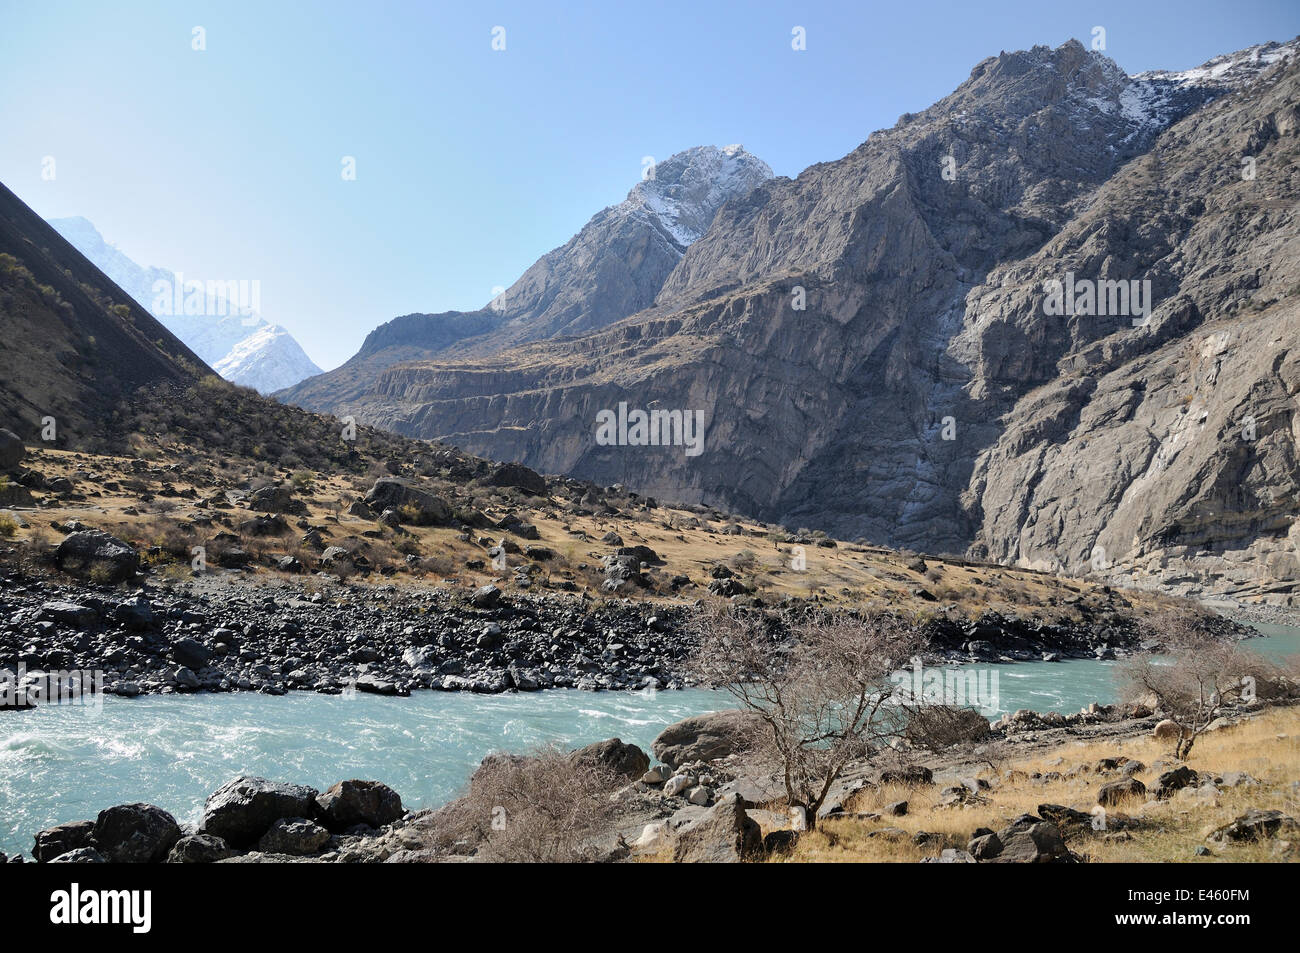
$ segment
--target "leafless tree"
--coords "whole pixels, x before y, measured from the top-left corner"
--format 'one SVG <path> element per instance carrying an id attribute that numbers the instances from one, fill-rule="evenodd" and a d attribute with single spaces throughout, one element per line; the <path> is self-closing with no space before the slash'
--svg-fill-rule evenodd
<path id="1" fill-rule="evenodd" d="M 1187 610 L 1173 610 L 1158 615 L 1143 623 L 1144 636 L 1160 647 L 1160 651 L 1139 654 L 1127 660 L 1120 672 L 1131 693 L 1153 697 L 1159 710 L 1179 727 L 1174 753 L 1181 761 L 1188 757 L 1197 738 L 1228 708 L 1242 701 L 1253 700 L 1257 682 L 1249 673 L 1259 668 L 1260 660 L 1251 653 L 1243 651 L 1235 640 L 1214 634 L 1205 617 Z"/>
<path id="2" fill-rule="evenodd" d="M 906 710 L 889 677 L 924 647 L 923 631 L 917 624 L 891 614 L 875 613 L 861 617 L 825 614 L 774 626 L 759 612 L 716 607 L 704 611 L 696 624 L 700 642 L 693 667 L 701 680 L 723 687 L 762 724 L 754 740 L 753 757 L 770 764 L 783 779 L 790 808 L 803 808 L 808 827 L 815 827 L 817 811 L 848 764 L 872 756 L 901 734 L 906 722 Z"/>

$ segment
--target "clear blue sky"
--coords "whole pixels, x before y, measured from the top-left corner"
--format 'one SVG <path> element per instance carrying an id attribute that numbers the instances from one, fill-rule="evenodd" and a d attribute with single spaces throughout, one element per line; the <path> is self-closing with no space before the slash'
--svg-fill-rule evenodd
<path id="1" fill-rule="evenodd" d="M 1107 31 L 1107 53 L 1128 71 L 1192 67 L 1219 53 L 1300 34 L 1300 5 L 1291 0 L 1147 2 L 811 2 L 493 3 L 337 2 L 80 2 L 0 0 L 0 179 L 45 217 L 84 215 L 134 260 L 200 278 L 260 280 L 264 316 L 288 327 L 322 368 L 350 357 L 370 328 L 401 313 L 479 308 L 547 250 L 565 241 L 598 209 L 620 200 L 640 175 L 642 160 L 696 145 L 742 143 L 784 176 L 847 153 L 869 135 L 952 91 L 986 55 Z M 806 28 L 807 51 L 791 50 L 791 29 Z M 356 181 L 340 177 L 344 155 L 357 157 Z M 506 51 L 491 50 L 493 26 L 505 26 Z M 191 49 L 194 26 L 206 30 L 206 51 Z M 41 180 L 41 161 L 56 159 L 56 179 Z"/>

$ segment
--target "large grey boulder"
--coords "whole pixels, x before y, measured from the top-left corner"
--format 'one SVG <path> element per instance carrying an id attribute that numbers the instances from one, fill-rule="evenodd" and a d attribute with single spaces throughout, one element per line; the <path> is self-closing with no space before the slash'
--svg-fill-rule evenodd
<path id="1" fill-rule="evenodd" d="M 213 653 L 207 647 L 193 639 L 183 638 L 174 643 L 172 647 L 172 658 L 180 665 L 198 671 L 207 665 L 211 659 Z"/>
<path id="2" fill-rule="evenodd" d="M 398 513 L 402 521 L 418 525 L 428 525 L 444 523 L 451 519 L 451 510 L 448 504 L 441 498 L 412 486 L 404 480 L 393 477 L 385 477 L 377 480 L 365 498 L 365 503 L 376 512 L 392 510 Z"/>
<path id="3" fill-rule="evenodd" d="M 6 429 L 0 429 L 0 472 L 13 471 L 18 468 L 26 453 L 24 443 L 16 434 Z"/>
<path id="4" fill-rule="evenodd" d="M 54 863 L 107 863 L 106 858 L 97 850 L 93 847 L 82 847 L 59 855 L 49 862 Z"/>
<path id="5" fill-rule="evenodd" d="M 1130 799 L 1145 797 L 1146 787 L 1140 780 L 1132 777 L 1106 783 L 1099 788 L 1097 798 L 1098 804 L 1109 807 L 1121 804 Z"/>
<path id="6" fill-rule="evenodd" d="M 656 758 L 671 766 L 697 761 L 709 761 L 745 750 L 751 746 L 753 735 L 761 729 L 762 723 L 756 715 L 738 710 L 725 710 L 718 712 L 690 717 L 669 726 L 657 736 L 652 744 L 652 750 Z"/>
<path id="7" fill-rule="evenodd" d="M 1003 863 L 1037 863 L 1070 862 L 1074 859 L 1067 848 L 1057 826 L 1032 815 L 1022 815 L 992 837 L 985 835 L 986 839 L 978 839 L 980 843 L 972 842 L 970 853 L 981 860 Z"/>
<path id="8" fill-rule="evenodd" d="M 118 805 L 99 813 L 92 834 L 92 845 L 111 863 L 150 863 L 163 861 L 181 836 L 181 830 L 174 817 L 169 813 L 153 805 L 142 803 Z"/>
<path id="9" fill-rule="evenodd" d="M 294 856 L 308 856 L 319 852 L 330 839 L 329 831 L 312 821 L 305 818 L 281 818 L 273 823 L 259 841 L 257 849 L 263 853 L 282 854 Z"/>
<path id="10" fill-rule="evenodd" d="M 213 863 L 234 856 L 235 852 L 222 838 L 203 833 L 196 833 L 184 836 L 175 844 L 167 858 L 166 863 Z"/>
<path id="11" fill-rule="evenodd" d="M 48 862 L 69 851 L 92 846 L 95 822 L 86 820 L 66 823 L 39 832 L 35 835 L 32 856 L 37 862 Z"/>
<path id="12" fill-rule="evenodd" d="M 571 757 L 577 762 L 591 765 L 630 780 L 637 780 L 645 774 L 650 764 L 650 757 L 641 749 L 635 745 L 622 742 L 618 737 L 588 745 L 573 752 Z"/>
<path id="13" fill-rule="evenodd" d="M 307 507 L 303 501 L 295 497 L 292 488 L 281 484 L 273 484 L 261 488 L 253 492 L 249 498 L 250 508 L 263 512 L 276 513 L 303 514 L 307 512 Z"/>
<path id="14" fill-rule="evenodd" d="M 358 824 L 377 828 L 398 820 L 404 813 L 400 797 L 394 790 L 380 782 L 354 779 L 336 783 L 316 798 L 319 814 L 332 830 L 341 831 Z"/>
<path id="15" fill-rule="evenodd" d="M 673 846 L 673 861 L 681 863 L 734 863 L 756 858 L 763 854 L 763 844 L 761 830 L 757 822 L 748 817 L 741 798 L 735 794 L 721 800 L 700 817 L 679 830 Z"/>
<path id="16" fill-rule="evenodd" d="M 250 847 L 260 839 L 275 821 L 288 817 L 314 817 L 317 813 L 316 803 L 317 791 L 309 786 L 273 782 L 259 777 L 242 776 L 228 782 L 207 798 L 199 831 L 219 837 L 234 847 Z"/>
<path id="17" fill-rule="evenodd" d="M 117 583 L 133 577 L 139 569 L 139 559 L 135 550 L 128 544 L 107 533 L 96 530 L 80 530 L 65 537 L 55 551 L 55 564 L 62 571 L 90 575 L 98 581 Z"/>
<path id="18" fill-rule="evenodd" d="M 1167 799 L 1183 788 L 1197 784 L 1199 780 L 1198 773 L 1186 765 L 1181 765 L 1158 776 L 1153 792 L 1156 799 L 1161 800 Z"/>
<path id="19" fill-rule="evenodd" d="M 514 487 L 533 495 L 545 495 L 547 491 L 547 484 L 545 478 L 532 469 L 517 463 L 505 463 L 496 467 L 489 476 L 486 482 L 490 485 L 500 487 Z"/>

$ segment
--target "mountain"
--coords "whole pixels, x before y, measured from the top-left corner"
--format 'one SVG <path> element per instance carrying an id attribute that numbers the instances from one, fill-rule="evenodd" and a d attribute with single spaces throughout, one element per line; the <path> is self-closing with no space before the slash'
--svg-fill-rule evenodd
<path id="1" fill-rule="evenodd" d="M 238 295 L 227 295 L 225 283 L 205 302 L 201 314 L 184 314 L 185 279 L 165 269 L 140 266 L 104 239 L 92 223 L 83 217 L 52 219 L 49 224 L 128 294 L 149 311 L 227 380 L 268 393 L 288 386 L 321 372 L 287 331 L 247 309 L 240 309 Z"/>
<path id="2" fill-rule="evenodd" d="M 0 189 L 0 425 L 31 441 L 40 440 L 48 418 L 53 418 L 56 445 L 94 445 L 121 402 L 147 386 L 193 384 L 207 369 L 200 358 L 93 265 L 2 184 Z"/>
<path id="3" fill-rule="evenodd" d="M 630 487 L 664 498 L 707 502 L 763 517 L 927 551 L 966 551 L 1018 565 L 1114 575 L 1128 582 L 1286 599 L 1300 576 L 1296 555 L 1298 338 L 1297 169 L 1298 42 L 1267 44 L 1214 60 L 1195 71 L 1127 76 L 1112 60 L 1072 42 L 987 58 L 953 94 L 872 137 L 844 158 L 759 184 L 721 207 L 702 236 L 690 243 L 645 310 L 600 329 L 485 353 L 471 351 L 377 365 L 352 379 L 345 403 L 358 419 L 408 435 L 443 439 L 480 454 Z M 704 422 L 702 453 L 679 446 L 630 445 L 599 424 L 632 409 L 697 412 Z M 1107 314 L 1052 313 L 1049 291 L 1099 289 Z"/>
<path id="4" fill-rule="evenodd" d="M 460 355 L 491 354 L 522 343 L 597 330 L 650 306 L 688 247 L 704 233 L 722 205 L 772 177 L 771 167 L 736 144 L 725 147 L 704 146 L 685 150 L 660 163 L 631 189 L 623 203 L 601 210 L 568 242 L 544 255 L 513 284 L 479 311 L 405 315 L 379 327 L 368 336 L 357 355 L 339 368 L 286 390 L 279 398 L 309 409 L 342 413 L 364 394 L 376 375 L 389 365 L 449 353 Z"/>

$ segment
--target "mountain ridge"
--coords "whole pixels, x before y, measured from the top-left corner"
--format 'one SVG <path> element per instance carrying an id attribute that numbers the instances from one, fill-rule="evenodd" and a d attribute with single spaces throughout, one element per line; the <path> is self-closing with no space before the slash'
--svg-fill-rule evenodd
<path id="1" fill-rule="evenodd" d="M 882 542 L 936 551 L 986 547 L 1001 559 L 1035 565 L 1074 563 L 1100 539 L 1101 529 L 1085 520 L 1087 539 L 1066 539 L 1027 518 L 1050 501 L 1028 501 L 1011 524 L 989 519 L 979 492 L 1015 495 L 1014 480 L 988 478 L 988 454 L 1011 429 L 1006 419 L 1029 392 L 1067 374 L 1073 351 L 1106 347 L 1141 359 L 1157 342 L 1140 336 L 1116 338 L 1078 320 L 1050 323 L 1037 313 L 1037 284 L 1007 305 L 1019 318 L 985 314 L 1013 262 L 1031 259 L 1086 213 L 1103 187 L 1188 119 L 1214 107 L 1244 123 L 1283 128 L 1274 138 L 1247 131 L 1245 145 L 1283 146 L 1271 168 L 1285 171 L 1293 141 L 1286 110 L 1295 83 L 1294 41 L 1227 55 L 1231 67 L 1198 82 L 1170 75 L 1130 77 L 1111 61 L 1075 42 L 986 58 L 950 96 L 870 138 L 842 159 L 808 168 L 795 179 L 770 179 L 720 208 L 708 231 L 688 247 L 648 310 L 579 337 L 529 343 L 501 353 L 388 364 L 348 408 L 357 418 L 407 435 L 437 437 L 479 453 L 688 501 L 704 501 Z M 641 448 L 636 455 L 593 444 L 590 424 L 598 411 L 619 404 L 705 409 L 712 456 L 688 462 L 662 448 Z M 1178 308 L 1180 275 L 1163 268 L 1155 276 L 1159 334 L 1189 334 L 1199 321 Z M 1183 556 L 1147 557 L 1161 546 L 1110 541 L 1110 559 L 1134 553 L 1144 573 L 1178 579 Z M 1142 277 L 1124 263 L 1133 239 L 1111 234 L 1112 256 L 1087 260 L 1096 281 Z M 1260 112 L 1259 101 L 1282 81 L 1282 119 Z M 1167 161 L 1194 167 L 1203 144 L 1183 142 Z M 1130 220 L 1133 236 L 1147 232 L 1162 210 L 1154 204 Z M 1257 221 L 1259 235 L 1289 234 L 1293 221 Z M 946 419 L 958 424 L 959 440 L 940 437 Z M 1039 263 L 1038 283 L 1065 269 Z M 1016 542 L 1024 525 L 1037 526 L 1038 538 Z M 1142 517 L 1147 541 L 1164 532 Z M 809 304 L 802 313 L 791 305 L 800 290 Z M 1206 267 L 1205 248 L 1191 258 Z"/>

